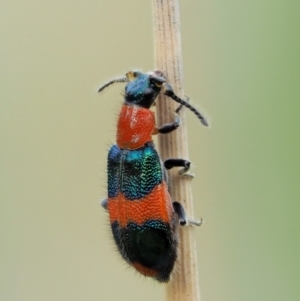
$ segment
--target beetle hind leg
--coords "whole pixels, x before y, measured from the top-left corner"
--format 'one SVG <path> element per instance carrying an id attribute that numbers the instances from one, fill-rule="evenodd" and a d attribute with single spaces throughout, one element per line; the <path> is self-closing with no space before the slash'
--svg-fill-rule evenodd
<path id="1" fill-rule="evenodd" d="M 173 207 L 175 212 L 178 216 L 179 220 L 179 224 L 182 226 L 187 225 L 201 226 L 202 222 L 203 224 L 203 220 L 201 217 L 199 221 L 192 219 L 188 217 L 186 217 L 185 210 L 181 203 L 175 201 L 174 203 L 173 201 Z"/>

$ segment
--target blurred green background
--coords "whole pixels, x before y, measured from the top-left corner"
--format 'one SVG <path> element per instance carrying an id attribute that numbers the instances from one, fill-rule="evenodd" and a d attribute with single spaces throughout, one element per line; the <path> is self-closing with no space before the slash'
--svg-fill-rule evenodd
<path id="1" fill-rule="evenodd" d="M 115 85 L 100 95 L 95 92 L 101 84 L 132 69 L 150 70 L 154 68 L 153 47 L 151 1 L 73 1 L 1 0 L 1 66 L 0 115 L 1 132 L 0 241 L 0 301 L 34 301 L 163 300 L 164 286 L 141 277 L 123 263 L 116 251 L 109 230 L 107 216 L 99 204 L 106 191 L 106 156 L 109 145 L 114 142 L 116 117 L 122 98 L 123 84 Z M 211 128 L 205 130 L 191 113 L 187 113 L 190 157 L 196 177 L 193 182 L 195 214 L 204 218 L 205 224 L 195 231 L 199 264 L 202 300 L 293 301 L 300 299 L 300 245 L 299 241 L 300 151 L 299 91 L 300 82 L 299 1 L 234 1 L 191 1 L 180 1 L 185 90 L 194 104 L 209 117 Z"/>

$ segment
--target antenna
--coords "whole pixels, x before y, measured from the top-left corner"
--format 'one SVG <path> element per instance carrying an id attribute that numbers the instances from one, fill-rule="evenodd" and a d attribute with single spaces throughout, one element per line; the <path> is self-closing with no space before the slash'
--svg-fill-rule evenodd
<path id="1" fill-rule="evenodd" d="M 104 89 L 114 83 L 119 82 L 128 82 L 128 78 L 126 77 L 119 77 L 121 78 L 116 78 L 108 82 L 99 88 L 98 91 L 99 92 L 103 91 Z"/>
<path id="2" fill-rule="evenodd" d="M 207 126 L 209 125 L 204 116 L 195 108 L 187 102 L 184 100 L 180 98 L 174 93 L 173 89 L 169 83 L 165 82 L 166 83 L 163 83 L 164 90 L 164 94 L 172 99 L 177 102 L 191 110 L 198 118 L 202 124 L 202 125 Z M 179 110 L 179 107 L 176 111 L 180 110 L 181 108 L 181 106 Z"/>

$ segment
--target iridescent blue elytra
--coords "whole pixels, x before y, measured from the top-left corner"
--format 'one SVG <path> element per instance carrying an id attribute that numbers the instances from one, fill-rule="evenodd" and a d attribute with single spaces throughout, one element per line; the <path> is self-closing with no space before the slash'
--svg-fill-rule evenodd
<path id="1" fill-rule="evenodd" d="M 107 167 L 108 175 L 108 203 L 112 230 L 115 241 L 119 251 L 124 259 L 144 275 L 153 277 L 159 281 L 167 281 L 172 270 L 177 256 L 177 239 L 175 218 L 175 214 L 169 194 L 166 187 L 165 171 L 161 164 L 158 154 L 154 147 L 153 143 L 149 142 L 143 147 L 136 150 L 122 150 L 117 145 L 113 145 L 109 151 Z"/>
<path id="2" fill-rule="evenodd" d="M 126 150 L 121 150 L 117 145 L 113 145 L 109 151 L 107 168 L 108 172 L 108 198 L 115 198 L 119 193 L 123 193 L 125 198 L 128 200 L 135 200 L 143 198 L 151 192 L 155 186 L 162 183 L 164 179 L 164 174 L 157 151 L 153 147 L 152 143 L 147 143 L 149 144 L 139 149 L 130 151 Z"/>

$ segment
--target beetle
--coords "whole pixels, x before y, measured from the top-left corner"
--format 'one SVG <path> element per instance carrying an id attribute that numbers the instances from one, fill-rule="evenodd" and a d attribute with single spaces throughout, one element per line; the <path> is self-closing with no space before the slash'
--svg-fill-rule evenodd
<path id="1" fill-rule="evenodd" d="M 117 126 L 116 144 L 110 148 L 107 160 L 107 178 L 108 198 L 102 201 L 102 206 L 108 211 L 112 232 L 117 248 L 124 260 L 144 276 L 151 277 L 161 282 L 168 282 L 177 258 L 177 248 L 178 244 L 177 225 L 184 225 L 188 222 L 199 226 L 202 222 L 194 221 L 186 218 L 183 206 L 178 202 L 172 200 L 168 190 L 168 185 L 166 169 L 170 169 L 174 167 L 183 167 L 182 173 L 187 172 L 190 167 L 190 162 L 183 159 L 169 159 L 162 163 L 151 136 L 159 133 L 166 134 L 176 130 L 180 124 L 180 119 L 177 114 L 174 122 L 157 127 L 155 121 L 155 115 L 150 109 L 161 90 L 166 95 L 180 104 L 176 113 L 184 106 L 194 112 L 204 126 L 209 124 L 199 111 L 175 94 L 172 87 L 167 81 L 161 71 L 156 70 L 148 73 L 143 73 L 139 71 L 129 71 L 125 77 L 113 79 L 100 88 L 99 93 L 110 85 L 117 82 L 126 82 L 124 101 L 119 116 Z"/>

